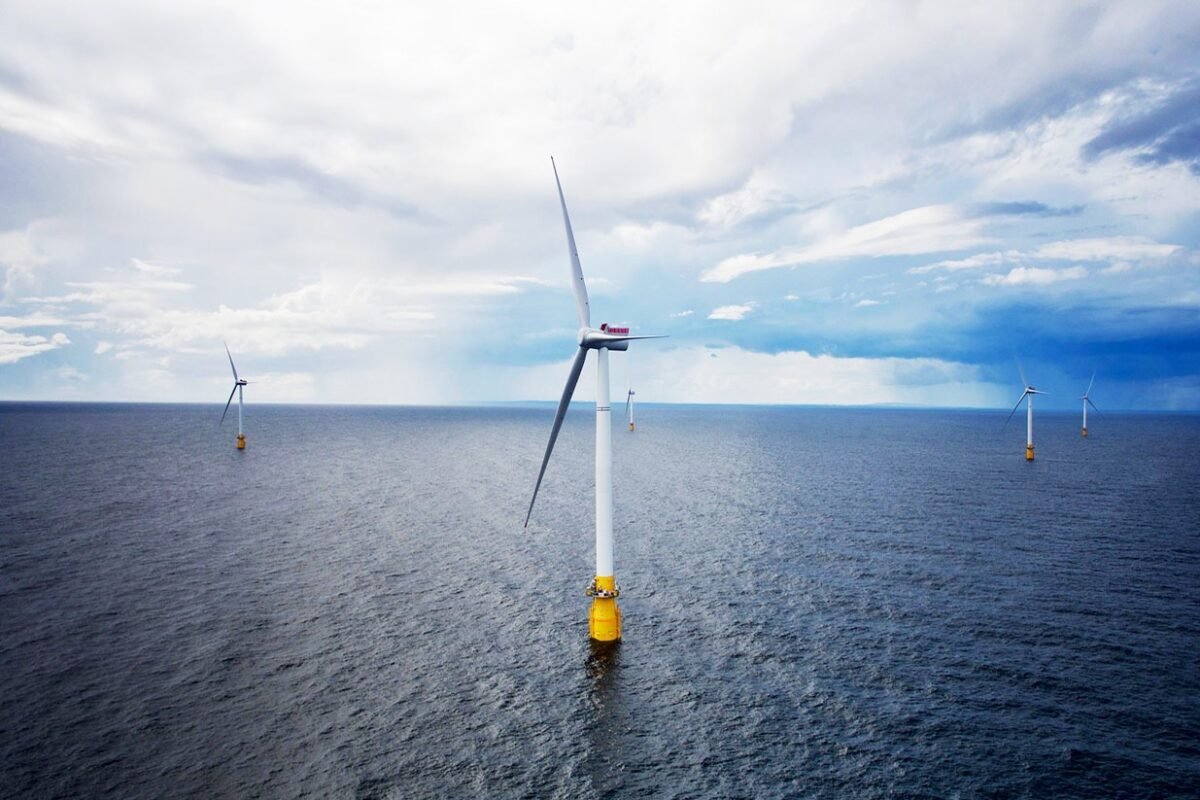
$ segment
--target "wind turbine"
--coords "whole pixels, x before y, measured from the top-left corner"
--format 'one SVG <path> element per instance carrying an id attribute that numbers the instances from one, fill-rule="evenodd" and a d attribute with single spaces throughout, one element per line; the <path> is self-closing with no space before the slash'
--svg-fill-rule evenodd
<path id="1" fill-rule="evenodd" d="M 635 428 L 634 421 L 634 409 L 633 398 L 636 393 L 630 388 L 627 393 L 626 416 L 630 432 L 633 432 Z"/>
<path id="2" fill-rule="evenodd" d="M 595 483 L 596 570 L 594 579 L 586 593 L 593 598 L 589 614 L 589 632 L 592 639 L 608 643 L 621 637 L 621 616 L 616 600 L 620 593 L 615 581 L 613 562 L 611 413 L 610 405 L 609 350 L 626 351 L 631 340 L 663 337 L 630 335 L 628 327 L 613 327 L 603 323 L 598 329 L 591 326 L 590 308 L 584 279 L 561 185 L 554 162 L 551 158 L 562 211 L 570 259 L 571 275 L 580 327 L 577 337 L 578 347 L 557 410 L 525 522 L 527 527 L 547 465 L 589 350 L 597 352 Z"/>
<path id="3" fill-rule="evenodd" d="M 1092 402 L 1089 397 L 1090 391 L 1094 383 L 1095 373 L 1094 371 L 1091 380 L 1085 393 L 1081 398 L 1083 404 L 1082 437 L 1086 438 L 1088 436 L 1087 419 L 1087 413 L 1089 403 L 1098 413 L 1098 409 Z"/>
<path id="4" fill-rule="evenodd" d="M 232 390 L 222 415 L 221 424 L 223 423 L 235 392 L 238 396 L 239 401 L 238 418 L 237 450 L 245 450 L 245 437 L 243 431 L 243 413 L 244 401 L 242 389 L 249 382 L 239 377 L 226 342 L 225 345 L 235 382 Z"/>
<path id="5" fill-rule="evenodd" d="M 1019 361 L 1018 366 L 1024 388 L 1024 391 L 1006 420 L 1005 427 L 1023 400 L 1027 401 L 1027 430 L 1026 461 L 1034 461 L 1033 423 L 1032 396 L 1038 394 L 1046 394 L 1029 385 Z"/>

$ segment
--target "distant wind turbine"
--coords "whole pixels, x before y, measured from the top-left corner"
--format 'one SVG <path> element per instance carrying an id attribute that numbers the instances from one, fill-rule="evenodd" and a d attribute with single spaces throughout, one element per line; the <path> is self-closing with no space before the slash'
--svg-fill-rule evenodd
<path id="1" fill-rule="evenodd" d="M 627 393 L 626 416 L 630 432 L 633 432 L 635 428 L 634 421 L 634 407 L 633 398 L 636 393 L 630 388 Z"/>
<path id="2" fill-rule="evenodd" d="M 1006 420 L 1005 425 L 1006 426 L 1023 400 L 1027 402 L 1027 430 L 1026 461 L 1034 461 L 1033 423 L 1032 396 L 1038 394 L 1046 394 L 1029 385 L 1019 361 L 1018 366 L 1024 388 L 1024 391 Z"/>
<path id="3" fill-rule="evenodd" d="M 525 522 L 527 527 L 547 465 L 589 350 L 597 351 L 595 480 L 596 575 L 586 594 L 593 598 L 589 614 L 589 630 L 591 638 L 598 641 L 616 641 L 621 637 L 621 616 L 616 600 L 619 594 L 613 567 L 612 484 L 612 461 L 609 356 L 609 350 L 626 351 L 631 340 L 663 337 L 629 335 L 629 329 L 602 324 L 599 329 L 591 327 L 589 299 L 561 185 L 552 157 L 551 159 L 561 204 L 571 267 L 571 276 L 580 327 L 577 337 L 578 347 L 557 410 Z"/>
<path id="4" fill-rule="evenodd" d="M 245 450 L 245 437 L 243 431 L 243 410 L 244 404 L 243 387 L 250 382 L 239 377 L 227 344 L 224 344 L 226 349 L 234 379 L 234 385 L 222 415 L 221 425 L 226 417 L 235 392 L 239 398 L 238 419 L 237 450 Z"/>
<path id="5" fill-rule="evenodd" d="M 1094 371 L 1091 380 L 1085 393 L 1081 398 L 1083 404 L 1082 437 L 1086 438 L 1088 436 L 1087 419 L 1088 406 L 1091 405 L 1094 410 L 1099 411 L 1095 405 L 1090 399 L 1089 394 L 1094 383 L 1095 373 Z"/>

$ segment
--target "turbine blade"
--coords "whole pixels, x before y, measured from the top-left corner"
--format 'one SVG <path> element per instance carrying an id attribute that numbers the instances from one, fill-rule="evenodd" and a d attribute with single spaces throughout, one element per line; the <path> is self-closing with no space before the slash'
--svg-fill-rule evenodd
<path id="1" fill-rule="evenodd" d="M 524 525 L 527 529 L 534 504 L 551 454 L 561 427 L 572 396 L 586 360 L 587 348 L 580 347 L 575 357 L 561 398 L 558 406 L 550 435 Z"/>
<path id="2" fill-rule="evenodd" d="M 228 399 L 224 410 L 222 416 L 221 420 L 221 424 L 223 424 L 223 421 L 226 416 L 234 395 L 237 391 L 239 387 L 237 384 L 235 384 Z"/>
<path id="3" fill-rule="evenodd" d="M 238 379 L 238 375 L 231 355 L 228 347 L 226 342 L 225 346 L 235 381 L 235 383 Z"/>
<path id="4" fill-rule="evenodd" d="M 1097 413 L 1100 413 L 1098 408 L 1095 405 L 1090 399 L 1091 398 L 1085 398 L 1087 404 L 1091 406 Z"/>
<path id="5" fill-rule="evenodd" d="M 1027 389 L 1021 396 L 1005 421 L 1004 425 L 1002 427 L 1002 432 L 1005 430 L 1007 425 L 1016 411 L 1019 407 L 1021 403 L 1029 392 Z"/>
<path id="6" fill-rule="evenodd" d="M 1090 391 L 1094 383 L 1095 371 L 1094 371 L 1088 386 L 1087 390 L 1085 390 L 1085 398 L 1090 394 Z"/>
<path id="7" fill-rule="evenodd" d="M 635 335 L 613 336 L 609 336 L 605 339 L 608 341 L 624 341 L 648 339 L 659 338 L 669 338 L 670 335 L 660 334 L 658 335 Z"/>
<path id="8" fill-rule="evenodd" d="M 632 391 L 628 391 L 627 398 L 625 413 L 626 421 L 628 421 L 630 412 L 630 406 L 632 395 Z"/>
<path id="9" fill-rule="evenodd" d="M 1025 374 L 1021 363 L 1019 359 L 1015 359 L 1017 364 L 1023 387 L 1028 389 L 1029 384 Z"/>
<path id="10" fill-rule="evenodd" d="M 580 327 L 587 328 L 591 326 L 590 319 L 590 307 L 586 287 L 563 192 L 554 161 L 551 156 L 552 166 L 554 172 L 562 209 L 571 263 L 572 279 Z"/>

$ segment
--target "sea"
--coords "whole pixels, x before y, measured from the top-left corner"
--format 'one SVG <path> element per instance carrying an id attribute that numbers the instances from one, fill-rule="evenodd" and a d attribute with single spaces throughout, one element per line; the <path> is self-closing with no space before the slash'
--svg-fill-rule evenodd
<path id="1" fill-rule="evenodd" d="M 613 416 L 615 558 L 624 636 L 616 647 L 588 642 L 586 589 L 594 573 L 594 409 L 579 404 L 567 417 L 528 528 L 522 526 L 553 416 L 552 404 L 451 408 L 248 405 L 243 452 L 218 405 L 0 404 L 0 796 L 7 798 L 1194 798 L 1200 795 L 1200 415 L 1091 414 L 1088 439 L 1080 436 L 1078 414 L 1036 412 L 1036 461 L 1024 460 L 1024 418 L 999 411 L 640 405 L 634 433 Z"/>

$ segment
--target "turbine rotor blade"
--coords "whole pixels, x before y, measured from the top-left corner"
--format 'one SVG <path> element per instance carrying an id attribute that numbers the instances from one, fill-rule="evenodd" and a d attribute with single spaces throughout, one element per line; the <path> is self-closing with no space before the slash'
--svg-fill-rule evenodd
<path id="1" fill-rule="evenodd" d="M 572 364 L 565 387 L 558 406 L 550 435 L 524 525 L 527 529 L 532 511 L 547 465 L 572 397 L 575 388 L 586 360 L 587 348 L 580 347 Z"/>
<path id="2" fill-rule="evenodd" d="M 591 327 L 590 318 L 590 306 L 581 266 L 563 192 L 554 161 L 551 156 L 552 165 L 560 199 L 571 263 L 573 289 L 575 296 L 578 317 L 581 329 Z"/>
<path id="3" fill-rule="evenodd" d="M 224 410 L 222 416 L 220 425 L 221 423 L 222 425 L 225 418 L 231 403 L 234 395 L 237 391 L 239 387 L 238 384 L 235 384 L 228 399 Z"/>
<path id="4" fill-rule="evenodd" d="M 1002 432 L 1005 430 L 1007 425 L 1016 411 L 1019 407 L 1021 403 L 1029 392 L 1027 389 L 1021 396 L 1005 421 L 1004 425 L 1002 427 Z"/>
<path id="5" fill-rule="evenodd" d="M 1018 358 L 1016 361 L 1022 382 L 1024 388 L 1028 388 L 1029 384 L 1020 361 Z"/>
<path id="6" fill-rule="evenodd" d="M 226 342 L 225 346 L 235 381 L 236 382 L 239 378 L 231 355 L 228 347 Z"/>
<path id="7" fill-rule="evenodd" d="M 1090 399 L 1086 397 L 1084 398 L 1088 405 L 1089 405 L 1098 413 L 1100 413 L 1098 408 L 1095 405 Z"/>
<path id="8" fill-rule="evenodd" d="M 627 395 L 627 399 L 625 413 L 626 420 L 628 420 L 630 411 L 630 405 L 633 392 L 629 391 Z"/>
<path id="9" fill-rule="evenodd" d="M 1090 393 L 1090 391 L 1094 383 L 1095 375 L 1095 371 L 1094 371 L 1084 396 L 1087 397 Z"/>
<path id="10" fill-rule="evenodd" d="M 635 340 L 658 338 L 669 338 L 669 335 L 616 335 L 597 330 L 588 330 L 583 333 L 582 347 L 595 348 L 612 345 Z M 625 348 L 612 348 L 622 350 Z"/>

